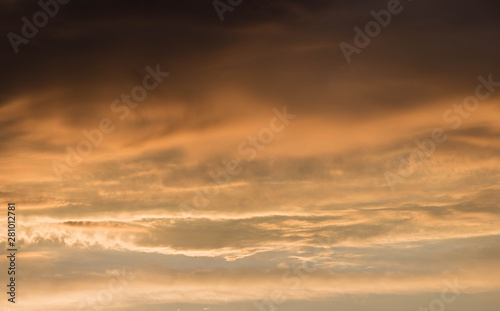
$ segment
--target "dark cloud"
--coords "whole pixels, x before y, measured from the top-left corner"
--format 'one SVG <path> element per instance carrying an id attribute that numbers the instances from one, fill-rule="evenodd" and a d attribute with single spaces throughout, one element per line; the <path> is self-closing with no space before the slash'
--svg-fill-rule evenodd
<path id="1" fill-rule="evenodd" d="M 337 45 L 343 41 L 352 42 L 355 26 L 362 26 L 371 19 L 370 9 L 386 7 L 386 1 L 270 1 L 245 1 L 221 24 L 210 1 L 141 1 L 81 1 L 75 0 L 61 7 L 60 11 L 17 55 L 9 48 L 6 36 L 2 46 L 3 94 L 12 98 L 28 92 L 33 94 L 52 89 L 63 91 L 62 97 L 46 102 L 33 102 L 32 111 L 38 115 L 61 112 L 66 115 L 83 116 L 93 113 L 103 103 L 108 103 L 135 84 L 142 76 L 146 65 L 159 63 L 173 73 L 167 89 L 159 91 L 165 98 L 186 100 L 191 105 L 197 105 L 208 93 L 231 85 L 263 97 L 287 102 L 302 113 L 317 112 L 338 113 L 342 112 L 359 117 L 429 104 L 433 100 L 449 97 L 457 88 L 473 90 L 475 77 L 480 74 L 499 73 L 496 58 L 500 46 L 495 39 L 498 35 L 497 19 L 491 13 L 499 5 L 491 1 L 476 2 L 472 5 L 466 1 L 445 1 L 438 4 L 428 1 L 404 3 L 405 9 L 356 59 L 354 63 L 366 65 L 366 71 L 354 77 L 342 73 L 346 65 Z M 10 10 L 3 22 L 5 36 L 9 31 L 20 32 L 22 16 L 30 16 L 39 9 L 35 2 L 24 1 L 9 5 Z M 333 93 L 326 87 L 336 75 L 339 82 Z"/>

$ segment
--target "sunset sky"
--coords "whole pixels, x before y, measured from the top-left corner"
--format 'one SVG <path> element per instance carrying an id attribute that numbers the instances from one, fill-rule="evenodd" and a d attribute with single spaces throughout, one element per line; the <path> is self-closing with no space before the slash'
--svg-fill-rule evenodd
<path id="1" fill-rule="evenodd" d="M 425 311 L 498 311 L 500 306 L 500 26 L 498 1 L 402 0 L 384 27 L 373 16 L 396 7 L 396 0 L 369 1 L 303 0 L 189 0 L 169 1 L 95 0 L 47 1 L 59 8 L 35 34 L 14 47 L 11 32 L 21 39 L 25 19 L 31 22 L 41 7 L 35 0 L 1 0 L 0 140 L 2 217 L 0 221 L 0 286 L 7 289 L 7 203 L 15 201 L 18 227 L 17 282 L 16 304 L 9 303 L 7 293 L 1 294 L 0 310 L 41 311 L 99 310 L 148 311 Z M 380 29 L 372 38 L 365 33 L 369 22 Z M 357 50 L 346 58 L 345 43 Z"/>

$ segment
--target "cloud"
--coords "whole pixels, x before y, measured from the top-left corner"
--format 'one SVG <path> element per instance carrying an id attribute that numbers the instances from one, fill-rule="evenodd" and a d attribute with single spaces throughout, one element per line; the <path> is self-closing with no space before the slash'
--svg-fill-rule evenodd
<path id="1" fill-rule="evenodd" d="M 23 282 L 21 310 L 71 310 L 108 287 L 113 271 L 124 269 L 139 276 L 109 305 L 116 310 L 169 307 L 173 310 L 230 309 L 236 304 L 269 297 L 271 291 L 288 288 L 282 273 L 308 262 L 319 266 L 288 299 L 295 303 L 282 308 L 306 310 L 315 302 L 318 311 L 330 307 L 326 300 L 346 296 L 375 295 L 413 301 L 408 296 L 441 291 L 443 280 L 457 277 L 467 285 L 473 304 L 480 306 L 484 292 L 498 292 L 499 195 L 498 95 L 496 91 L 454 131 L 442 115 L 476 91 L 477 77 L 491 75 L 499 82 L 497 1 L 403 2 L 405 10 L 348 65 L 338 47 L 341 42 L 353 42 L 355 28 L 371 20 L 370 10 L 382 10 L 387 3 L 370 1 L 266 0 L 245 1 L 220 22 L 211 1 L 71 1 L 15 55 L 7 39 L 2 41 L 0 109 L 0 143 L 1 173 L 0 198 L 19 204 L 19 232 Z M 66 147 L 75 148 L 85 138 L 81 130 L 98 128 L 101 118 L 111 118 L 117 127 L 60 182 L 55 175 L 51 163 L 66 161 Z M 158 64 L 172 75 L 160 87 L 148 93 L 148 98 L 122 120 L 109 108 L 112 102 L 142 82 L 146 66 Z M 435 128 L 443 128 L 448 140 L 435 146 L 435 152 L 391 192 L 384 177 L 386 171 L 398 173 L 402 159 L 419 148 L 415 141 L 428 139 Z M 250 161 L 237 149 L 269 125 L 273 108 L 284 109 L 298 116 Z M 2 30 L 20 33 L 23 16 L 32 16 L 40 7 L 33 1 L 7 1 L 0 4 Z M 178 208 L 182 204 L 192 204 L 194 196 L 216 189 L 220 192 L 203 208 L 186 215 Z M 243 170 L 218 188 L 212 175 L 225 169 L 228 160 L 237 160 Z M 333 254 L 324 249 L 327 242 Z"/>

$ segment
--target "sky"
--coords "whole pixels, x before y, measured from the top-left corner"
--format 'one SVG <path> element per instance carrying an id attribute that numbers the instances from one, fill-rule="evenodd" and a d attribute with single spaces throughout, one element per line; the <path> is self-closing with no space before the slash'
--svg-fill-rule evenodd
<path id="1" fill-rule="evenodd" d="M 301 311 L 305 310 L 372 311 L 497 311 L 500 306 L 500 123 L 499 3 L 495 1 L 405 0 L 398 1 L 244 0 L 141 1 L 121 0 L 53 1 L 1 0 L 0 26 L 2 30 L 0 69 L 0 193 L 3 215 L 0 225 L 0 284 L 8 288 L 7 203 L 16 202 L 17 237 L 16 270 L 16 304 L 9 302 L 7 293 L 1 295 L 0 310 L 41 311 L 91 310 L 212 311 Z M 42 6 L 51 14 L 40 13 Z"/>

